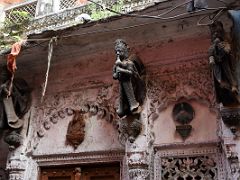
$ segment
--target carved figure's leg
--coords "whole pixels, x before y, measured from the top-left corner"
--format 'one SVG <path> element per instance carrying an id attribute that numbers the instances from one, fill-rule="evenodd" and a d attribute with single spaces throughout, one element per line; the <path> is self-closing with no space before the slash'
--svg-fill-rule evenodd
<path id="1" fill-rule="evenodd" d="M 3 98 L 3 102 L 5 111 L 7 116 L 8 124 L 11 128 L 16 129 L 17 129 L 23 126 L 23 120 L 19 119 L 16 114 L 14 108 L 13 104 L 12 99 L 11 97 L 7 98 Z"/>
<path id="2" fill-rule="evenodd" d="M 135 97 L 133 88 L 131 80 L 127 81 L 122 82 L 122 87 L 123 85 L 124 91 L 125 93 L 130 107 L 130 111 L 132 112 L 136 112 L 134 111 L 138 110 L 139 106 L 139 103 L 137 102 Z"/>
<path id="3" fill-rule="evenodd" d="M 231 70 L 229 62 L 225 61 L 223 63 L 223 67 L 224 73 L 230 85 L 230 87 L 229 87 L 232 92 L 238 94 L 237 83 L 236 79 L 233 75 L 233 71 Z"/>
<path id="4" fill-rule="evenodd" d="M 120 83 L 119 88 L 119 95 L 120 93 L 119 99 L 119 103 L 117 111 L 116 111 L 119 117 L 124 117 L 122 116 L 126 115 L 127 108 L 126 107 L 126 102 L 127 104 L 126 100 L 126 96 L 123 89 L 122 84 L 123 83 Z"/>

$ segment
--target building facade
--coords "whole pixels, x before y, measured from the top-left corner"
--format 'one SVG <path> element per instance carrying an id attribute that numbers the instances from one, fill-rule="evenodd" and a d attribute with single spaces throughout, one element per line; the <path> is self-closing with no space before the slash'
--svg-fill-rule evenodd
<path id="1" fill-rule="evenodd" d="M 234 31 L 239 24 L 232 9 L 239 19 L 239 2 L 233 1 L 226 3 L 215 1 L 194 1 L 188 2 L 176 0 L 170 1 L 161 0 L 157 1 L 123 1 L 119 2 L 101 1 L 99 5 L 85 1 L 28 1 L 5 8 L 6 18 L 13 19 L 11 12 L 14 8 L 30 9 L 30 14 L 35 14 L 27 30 L 28 36 L 27 43 L 22 45 L 21 53 L 17 57 L 17 69 L 13 77 L 25 79 L 31 90 L 31 99 L 29 108 L 20 119 L 24 120 L 21 128 L 14 130 L 8 125 L 1 132 L 0 153 L 0 170 L 2 179 L 18 180 L 78 180 L 82 179 L 101 180 L 170 180 L 239 179 L 239 154 L 240 150 L 238 118 L 238 102 L 230 105 L 223 100 L 219 100 L 218 90 L 216 84 L 218 79 L 214 69 L 215 65 L 209 64 L 210 57 L 218 57 L 208 49 L 217 44 L 213 40 L 214 30 L 208 28 L 216 21 L 222 22 L 225 35 L 224 42 L 229 38 L 233 53 L 236 61 L 238 60 L 237 38 Z M 129 60 L 134 54 L 142 64 L 141 85 L 138 91 L 134 90 L 134 94 L 141 94 L 142 99 L 139 108 L 137 113 L 133 112 L 127 90 L 123 90 L 125 81 L 113 79 L 113 68 L 118 58 L 115 41 L 122 38 L 129 47 Z M 116 112 L 124 92 L 130 109 L 121 118 Z M 11 105 L 2 98 L 4 113 L 9 123 L 11 117 L 7 110 Z M 5 66 L 8 51 L 4 51 L 1 55 L 0 65 Z M 238 64 L 236 62 L 233 77 L 236 77 L 236 89 L 238 89 Z M 124 13 L 106 14 L 110 10 Z M 133 87 L 139 82 L 131 80 Z M 238 98 L 238 91 L 233 96 Z M 13 93 L 12 98 L 16 99 Z"/>

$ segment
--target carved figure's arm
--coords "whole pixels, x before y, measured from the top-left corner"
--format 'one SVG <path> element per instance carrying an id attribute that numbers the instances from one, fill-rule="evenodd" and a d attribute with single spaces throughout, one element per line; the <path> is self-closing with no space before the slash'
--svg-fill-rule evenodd
<path id="1" fill-rule="evenodd" d="M 214 65 L 215 63 L 215 59 L 214 55 L 216 50 L 216 43 L 215 43 L 211 45 L 208 51 L 209 57 L 209 63 L 210 65 Z"/>
<path id="2" fill-rule="evenodd" d="M 125 69 L 118 66 L 116 68 L 117 73 L 126 73 L 124 74 L 132 75 L 133 74 L 131 70 Z"/>
<path id="3" fill-rule="evenodd" d="M 116 69 L 117 68 L 115 64 L 114 66 L 113 69 L 113 79 L 116 79 L 114 80 L 118 79 L 118 73 Z"/>
<path id="4" fill-rule="evenodd" d="M 228 54 L 230 54 L 231 50 L 231 45 L 227 42 L 223 42 L 224 51 Z"/>

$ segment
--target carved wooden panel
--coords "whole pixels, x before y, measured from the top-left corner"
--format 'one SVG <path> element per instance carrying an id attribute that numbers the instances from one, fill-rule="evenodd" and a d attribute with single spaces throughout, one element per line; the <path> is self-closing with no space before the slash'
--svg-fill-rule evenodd
<path id="1" fill-rule="evenodd" d="M 72 169 L 62 168 L 58 168 L 60 169 L 46 169 L 42 170 L 41 175 L 41 180 L 75 180 L 74 173 L 74 169 L 70 168 Z"/>
<path id="2" fill-rule="evenodd" d="M 203 180 L 207 178 L 208 179 L 217 180 L 217 168 L 216 163 L 214 159 L 208 156 L 194 156 L 190 157 L 179 157 L 173 158 L 175 157 L 163 158 L 161 160 L 161 168 L 162 168 L 161 172 L 161 176 L 162 180 L 174 179 L 185 180 L 195 180 L 193 179 L 199 180 Z"/>
<path id="3" fill-rule="evenodd" d="M 208 143 L 206 144 L 193 144 L 179 145 L 175 145 L 160 147 L 156 147 L 155 162 L 154 164 L 155 168 L 155 180 L 174 180 L 172 179 L 181 180 L 204 180 L 208 179 L 215 180 L 224 180 L 224 177 L 226 177 L 225 170 L 223 166 L 221 158 L 220 151 L 217 146 L 217 142 L 214 146 L 214 143 Z"/>
<path id="4" fill-rule="evenodd" d="M 105 167 L 101 168 L 89 168 L 83 169 L 81 180 L 120 180 L 119 169 L 120 168 L 114 167 Z"/>
<path id="5" fill-rule="evenodd" d="M 111 165 L 101 165 L 102 167 L 98 165 L 86 166 L 78 167 L 80 166 L 72 167 L 49 168 L 43 169 L 42 169 L 41 173 L 40 180 L 120 180 L 120 168 L 118 164 L 113 164 Z"/>

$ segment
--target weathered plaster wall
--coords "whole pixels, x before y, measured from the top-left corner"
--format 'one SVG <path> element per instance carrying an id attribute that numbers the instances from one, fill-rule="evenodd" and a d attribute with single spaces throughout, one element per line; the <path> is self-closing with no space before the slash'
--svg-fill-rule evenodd
<path id="1" fill-rule="evenodd" d="M 156 147 L 158 145 L 169 144 L 184 143 L 182 142 L 189 143 L 194 143 L 211 142 L 218 141 L 217 130 L 217 122 L 216 115 L 214 112 L 210 112 L 208 107 L 195 101 L 191 101 L 188 103 L 190 103 L 195 111 L 195 117 L 191 123 L 190 124 L 193 128 L 191 133 L 189 137 L 184 141 L 180 135 L 176 132 L 176 125 L 180 125 L 178 123 L 173 120 L 172 113 L 173 107 L 174 105 L 172 104 L 166 109 L 159 113 L 159 118 L 158 118 L 154 121 L 153 130 L 155 137 L 154 145 L 155 143 Z"/>

